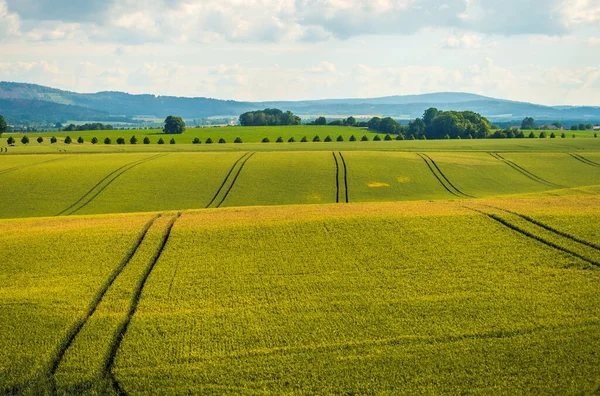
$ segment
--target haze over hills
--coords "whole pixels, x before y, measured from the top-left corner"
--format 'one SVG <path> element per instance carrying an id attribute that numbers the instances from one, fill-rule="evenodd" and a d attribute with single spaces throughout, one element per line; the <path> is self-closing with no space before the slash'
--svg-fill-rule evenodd
<path id="1" fill-rule="evenodd" d="M 456 93 L 452 92 L 372 98 L 330 99 L 320 100 L 290 101 L 246 102 L 205 98 L 192 98 L 149 95 L 134 95 L 121 92 L 102 92 L 90 94 L 76 93 L 33 84 L 0 82 L 0 111 L 10 123 L 48 123 L 72 121 L 118 121 L 131 120 L 137 117 L 153 117 L 159 119 L 172 114 L 188 119 L 211 117 L 235 117 L 244 112 L 272 107 L 291 111 L 301 116 L 316 116 L 320 115 L 335 116 L 388 116 L 406 119 L 413 119 L 422 115 L 426 108 L 435 107 L 441 110 L 470 110 L 480 113 L 495 122 L 517 120 L 530 116 L 539 120 L 554 121 L 600 121 L 600 107 L 546 106 L 500 99 L 467 93 Z"/>

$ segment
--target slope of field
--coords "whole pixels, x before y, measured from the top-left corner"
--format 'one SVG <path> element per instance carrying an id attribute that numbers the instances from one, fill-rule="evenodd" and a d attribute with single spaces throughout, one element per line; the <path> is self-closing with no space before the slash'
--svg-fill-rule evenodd
<path id="1" fill-rule="evenodd" d="M 126 255 L 150 216 L 146 215 L 128 216 L 121 215 L 91 219 L 78 218 L 34 220 L 4 220 L 0 222 L 0 245 L 2 249 L 2 258 L 0 262 L 0 352 L 0 393 L 22 390 L 28 387 L 43 384 L 51 365 L 64 346 L 69 330 L 84 317 L 95 295 Z"/>
<path id="2" fill-rule="evenodd" d="M 587 234 L 600 214 L 600 200 L 595 196 L 488 201 L 477 200 L 347 205 L 316 205 L 208 210 L 175 214 L 78 217 L 54 219 L 0 220 L 0 245 L 6 247 L 0 271 L 1 338 L 0 343 L 0 380 L 2 392 L 39 393 L 52 387 L 60 392 L 186 393 L 392 393 L 400 389 L 407 393 L 494 393 L 579 394 L 596 390 L 600 379 L 600 298 L 598 294 L 600 248 L 594 248 Z M 552 221 L 553 232 L 519 216 Z M 561 226 L 576 218 L 568 229 Z"/>

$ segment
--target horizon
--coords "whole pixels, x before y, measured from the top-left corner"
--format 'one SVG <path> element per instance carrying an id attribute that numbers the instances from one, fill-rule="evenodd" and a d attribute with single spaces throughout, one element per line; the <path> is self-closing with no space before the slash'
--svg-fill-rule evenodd
<path id="1" fill-rule="evenodd" d="M 596 93 L 600 86 L 600 7 L 591 0 L 544 0 L 510 1 L 449 0 L 441 4 L 432 0 L 379 0 L 375 2 L 318 0 L 201 1 L 159 0 L 143 6 L 134 2 L 94 1 L 74 5 L 67 0 L 0 0 L 0 40 L 3 44 L 3 58 L 0 62 L 0 80 L 23 81 L 74 92 L 112 91 L 163 96 L 202 97 L 250 102 L 315 100 L 335 98 L 369 98 L 445 92 L 463 92 L 515 101 L 554 106 L 600 106 L 600 99 Z"/>

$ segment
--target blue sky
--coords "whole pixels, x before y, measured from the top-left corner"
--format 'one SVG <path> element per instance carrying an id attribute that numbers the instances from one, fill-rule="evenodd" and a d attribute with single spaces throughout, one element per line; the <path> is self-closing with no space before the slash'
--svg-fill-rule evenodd
<path id="1" fill-rule="evenodd" d="M 240 100 L 287 100 L 415 94 L 443 91 L 459 91 L 544 104 L 600 105 L 600 0 L 211 0 L 86 0 L 0 0 L 0 80 L 36 83 L 81 92 L 108 90 L 182 96 L 201 96 Z"/>

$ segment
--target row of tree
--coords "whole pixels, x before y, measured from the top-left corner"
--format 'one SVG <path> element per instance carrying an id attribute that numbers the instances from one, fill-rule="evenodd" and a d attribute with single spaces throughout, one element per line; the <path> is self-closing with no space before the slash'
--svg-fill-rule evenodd
<path id="1" fill-rule="evenodd" d="M 22 144 L 29 144 L 30 140 L 27 135 L 23 135 L 20 140 Z M 116 138 L 116 143 L 120 145 L 126 144 L 126 140 L 122 137 Z M 129 140 L 129 144 L 138 144 L 138 139 L 133 135 Z M 69 144 L 73 143 L 73 139 L 68 135 L 64 140 L 64 144 Z M 16 143 L 14 137 L 10 136 L 7 140 L 8 145 L 12 145 Z M 50 138 L 50 144 L 56 144 L 59 140 L 54 136 Z M 112 144 L 112 138 L 107 137 L 102 141 L 106 144 Z M 96 137 L 94 137 L 89 141 L 93 144 L 98 144 L 100 140 Z M 146 136 L 143 140 L 143 144 L 151 144 L 150 138 Z M 82 144 L 86 142 L 81 136 L 77 138 L 77 143 Z M 40 144 L 44 142 L 44 138 L 40 136 L 35 140 Z M 165 142 L 163 138 L 159 138 L 157 144 L 164 144 Z M 174 144 L 176 143 L 174 138 L 170 139 L 170 144 Z"/>
<path id="2" fill-rule="evenodd" d="M 557 129 L 563 129 L 563 125 L 559 122 L 555 122 L 551 124 L 546 124 L 538 126 L 535 121 L 532 117 L 527 117 L 522 120 L 521 129 L 526 130 L 540 129 L 541 130 L 548 130 L 553 129 L 550 127 L 554 127 Z M 593 130 L 594 126 L 590 123 L 579 123 L 571 126 L 570 130 L 576 131 L 577 130 L 582 131 L 589 130 Z"/>
<path id="3" fill-rule="evenodd" d="M 85 123 L 87 124 L 80 125 L 70 124 L 62 130 L 68 132 L 73 131 L 89 131 L 108 130 L 112 130 L 114 129 L 112 125 L 105 124 L 99 123 Z"/>
<path id="4" fill-rule="evenodd" d="M 296 116 L 290 111 L 284 112 L 278 109 L 263 109 L 265 110 L 247 112 L 239 116 L 239 121 L 242 126 L 261 126 L 294 125 L 300 125 L 301 121 L 300 117 Z"/>

